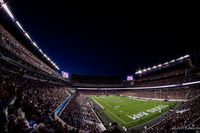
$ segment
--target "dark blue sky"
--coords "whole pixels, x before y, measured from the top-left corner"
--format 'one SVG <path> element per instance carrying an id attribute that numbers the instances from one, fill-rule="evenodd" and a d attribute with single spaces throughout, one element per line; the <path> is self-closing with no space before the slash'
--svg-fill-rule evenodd
<path id="1" fill-rule="evenodd" d="M 177 30 L 175 25 L 176 21 L 176 16 L 170 15 L 163 9 L 159 15 L 160 11 L 143 7 L 139 8 L 135 8 L 138 6 L 124 5 L 93 4 L 81 3 L 77 4 L 65 3 L 61 1 L 57 2 L 46 0 L 42 0 L 37 2 L 33 0 L 11 0 L 7 3 L 13 13 L 28 32 L 33 39 L 46 54 L 59 66 L 61 70 L 67 71 L 71 73 L 93 75 L 108 75 L 112 76 L 116 75 L 121 76 L 132 74 L 139 68 L 153 66 L 154 64 L 163 63 L 172 59 L 187 54 L 196 50 L 195 45 L 184 45 L 190 41 L 186 36 L 181 36 L 188 34 L 186 31 Z"/>

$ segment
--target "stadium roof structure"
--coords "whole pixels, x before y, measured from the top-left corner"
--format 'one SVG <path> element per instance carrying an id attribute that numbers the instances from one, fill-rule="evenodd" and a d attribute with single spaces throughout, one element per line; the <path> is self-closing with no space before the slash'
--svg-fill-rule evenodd
<path id="1" fill-rule="evenodd" d="M 61 70 L 60 69 L 56 64 L 55 62 L 50 59 L 50 57 L 48 57 L 48 55 L 44 52 L 43 51 L 38 45 L 31 37 L 29 34 L 23 27 L 11 11 L 6 3 L 6 2 L 3 1 L 5 0 L 0 0 L 1 8 L 4 9 L 5 13 L 7 13 L 7 14 L 10 18 L 14 24 L 18 29 L 24 38 L 26 38 L 27 41 L 28 39 L 28 43 L 32 44 L 32 47 L 38 51 L 36 52 L 43 56 L 43 60 L 44 58 L 46 63 L 47 61 L 49 65 L 50 64 L 51 67 L 52 65 L 54 69 L 55 67 L 57 70 Z"/>
<path id="2" fill-rule="evenodd" d="M 162 64 L 155 65 L 151 67 L 149 67 L 146 69 L 142 69 L 135 72 L 135 74 L 141 74 L 152 71 L 153 70 L 155 70 L 159 68 L 159 69 L 163 67 L 165 67 L 178 62 L 188 58 L 190 57 L 190 55 L 187 55 L 183 56 L 179 57 L 181 58 L 174 59 L 168 62 L 166 62 Z"/>

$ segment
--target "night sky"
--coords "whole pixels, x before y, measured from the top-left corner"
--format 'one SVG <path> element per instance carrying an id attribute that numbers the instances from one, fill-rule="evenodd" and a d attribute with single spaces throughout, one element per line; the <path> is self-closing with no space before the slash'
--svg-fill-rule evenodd
<path id="1" fill-rule="evenodd" d="M 28 32 L 32 38 L 38 45 L 60 68 L 62 70 L 72 73 L 90 75 L 115 76 L 123 76 L 133 74 L 140 68 L 144 68 L 166 62 L 184 55 L 198 50 L 197 45 L 191 42 L 190 33 L 184 29 L 178 30 L 176 24 L 179 27 L 185 26 L 178 22 L 175 15 L 164 8 L 156 9 L 147 6 L 141 6 L 126 4 L 121 4 L 116 5 L 112 4 L 88 3 L 84 3 L 74 4 L 57 1 L 42 0 L 37 2 L 33 0 L 8 0 L 8 5 L 13 13 L 19 21 Z"/>

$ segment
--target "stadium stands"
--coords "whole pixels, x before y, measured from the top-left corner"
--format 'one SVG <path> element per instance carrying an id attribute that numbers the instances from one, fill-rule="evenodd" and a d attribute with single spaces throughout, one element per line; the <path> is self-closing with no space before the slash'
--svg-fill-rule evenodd
<path id="1" fill-rule="evenodd" d="M 0 25 L 0 131 L 11 133 L 33 133 L 51 133 L 84 132 L 99 133 L 103 131 L 101 127 L 102 122 L 93 109 L 94 105 L 90 100 L 88 96 L 93 95 L 102 95 L 106 96 L 111 95 L 144 99 L 159 100 L 166 101 L 170 100 L 179 102 L 181 105 L 171 111 L 169 116 L 165 116 L 160 120 L 144 129 L 144 132 L 171 132 L 177 130 L 185 130 L 196 129 L 200 124 L 200 107 L 199 103 L 200 97 L 200 85 L 198 84 L 193 85 L 189 84 L 183 86 L 184 83 L 197 81 L 200 80 L 200 67 L 192 64 L 189 58 L 182 60 L 162 68 L 141 74 L 139 78 L 135 80 L 134 84 L 129 87 L 123 86 L 122 82 L 117 78 L 107 78 L 103 80 L 102 78 L 95 78 L 92 76 L 88 76 L 79 78 L 75 77 L 76 84 L 71 85 L 71 82 L 64 80 L 60 74 L 38 58 L 15 39 L 4 27 Z M 110 125 L 112 128 L 107 132 L 119 131 L 116 123 Z M 83 88 L 71 89 L 75 86 L 83 86 L 93 88 L 91 89 Z M 169 85 L 173 85 L 175 84 L 178 86 L 168 87 L 157 87 L 155 86 Z M 59 113 L 55 114 L 56 108 L 59 108 Z"/>
<path id="2" fill-rule="evenodd" d="M 54 119 L 54 111 L 58 105 L 62 103 L 65 98 L 72 94 L 68 93 L 69 89 L 70 88 L 66 87 L 67 81 L 63 80 L 61 76 L 54 70 L 41 61 L 37 58 L 29 51 L 19 43 L 1 26 L 0 27 L 0 87 L 0 103 L 1 121 L 0 128 L 2 132 L 16 133 L 29 132 L 40 132 L 37 130 L 44 130 L 46 132 L 54 131 L 55 132 L 65 132 L 66 126 L 62 126 L 61 123 Z"/>
<path id="3" fill-rule="evenodd" d="M 191 100 L 185 103 L 178 109 L 174 111 L 173 112 L 171 115 L 161 120 L 160 122 L 153 126 L 148 128 L 147 131 L 147 132 L 151 133 L 150 132 L 156 133 L 154 132 L 170 132 L 174 131 L 179 132 L 188 132 L 192 129 L 189 129 L 189 127 L 193 127 L 198 126 L 198 122 L 200 114 L 200 107 L 199 102 L 200 98 L 199 95 L 196 97 L 195 97 Z"/>
<path id="4" fill-rule="evenodd" d="M 96 133 L 100 132 L 101 130 L 98 129 L 98 126 L 100 122 L 97 117 L 92 110 L 91 106 L 88 100 L 84 95 L 77 93 L 70 102 L 68 106 L 66 107 L 61 116 L 62 121 L 63 120 L 68 124 L 72 126 L 82 130 L 91 132 Z"/>
<path id="5" fill-rule="evenodd" d="M 189 87 L 187 86 L 185 87 L 168 88 L 160 89 L 150 89 L 136 90 L 132 90 L 120 93 L 122 95 L 127 96 L 131 96 L 143 98 L 148 98 L 161 99 L 165 100 L 174 99 L 180 99 L 184 100 L 193 98 L 195 95 L 200 93 L 199 86 L 193 86 Z"/>
<path id="6" fill-rule="evenodd" d="M 146 73 L 140 75 L 139 79 L 135 80 L 134 85 L 135 86 L 139 87 L 150 86 L 166 85 L 171 84 L 176 84 L 181 83 L 183 82 L 186 75 L 186 71 L 190 69 L 191 67 L 190 59 L 184 59 L 186 60 L 182 60 L 182 61 L 172 65 L 168 65 L 168 67 L 156 70 L 150 72 L 146 72 Z"/>
<path id="7" fill-rule="evenodd" d="M 62 77 L 54 70 L 40 60 L 29 51 L 13 37 L 0 25 L 1 47 L 7 51 L 14 54 L 14 55 L 27 63 L 32 65 L 32 66 L 36 67 L 41 70 L 58 78 L 62 79 Z"/>

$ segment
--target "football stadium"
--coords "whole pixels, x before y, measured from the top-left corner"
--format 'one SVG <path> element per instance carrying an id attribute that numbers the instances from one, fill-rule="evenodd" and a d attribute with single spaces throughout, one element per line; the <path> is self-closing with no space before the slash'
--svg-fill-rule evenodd
<path id="1" fill-rule="evenodd" d="M 103 97 L 92 97 L 92 101 L 93 100 L 102 108 L 106 115 L 108 115 L 112 120 L 117 122 L 123 127 L 131 127 L 135 126 L 152 119 L 164 113 L 169 110 L 169 105 L 172 106 L 172 103 L 161 102 L 157 103 L 156 101 L 140 100 L 137 99 L 137 100 L 131 98 L 116 96 L 109 96 L 105 97 L 101 96 Z"/>
<path id="2" fill-rule="evenodd" d="M 57 7 L 53 8 L 55 3 L 51 5 L 45 5 L 45 12 L 40 12 L 43 7 L 43 2 L 39 2 L 42 6 L 35 7 L 37 3 L 32 1 L 17 3 L 16 1 L 0 0 L 0 132 L 3 133 L 141 133 L 166 133 L 171 132 L 173 133 L 186 132 L 196 133 L 200 131 L 200 51 L 195 48 L 188 49 L 194 45 L 192 45 L 182 48 L 171 45 L 165 45 L 169 40 L 173 43 L 179 43 L 169 37 L 165 40 L 161 40 L 170 34 L 159 33 L 152 42 L 150 33 L 132 32 L 120 31 L 114 26 L 110 30 L 110 26 L 99 25 L 100 22 L 107 24 L 107 20 L 97 18 L 98 14 L 91 16 L 85 16 L 77 13 L 84 11 L 75 7 L 64 6 L 66 10 Z M 121 43 L 120 37 L 124 43 L 130 42 L 135 39 L 134 49 L 141 48 L 147 46 L 146 50 L 130 50 L 128 43 L 125 48 L 115 45 Z M 152 50 L 152 54 L 144 53 L 149 48 L 147 44 L 153 46 L 148 51 Z M 56 14 L 62 11 L 65 19 Z M 110 17 L 108 23 L 112 25 L 114 20 Z M 60 25 L 67 25 L 71 25 L 65 29 Z M 153 47 L 161 45 L 160 50 Z M 113 51 L 112 55 L 106 55 L 111 51 Z M 62 44 L 65 40 L 68 44 Z M 74 45 L 79 42 L 81 45 Z M 107 42 L 112 46 L 107 46 Z M 50 27 L 51 23 L 55 26 Z M 47 15 L 46 18 L 41 15 Z M 83 33 L 80 31 L 83 27 Z M 86 43 L 92 42 L 92 45 Z M 60 32 L 64 29 L 64 33 Z M 70 52 L 73 48 L 74 52 Z M 125 20 L 126 24 L 130 26 Z M 32 12 L 35 16 L 31 15 Z"/>

